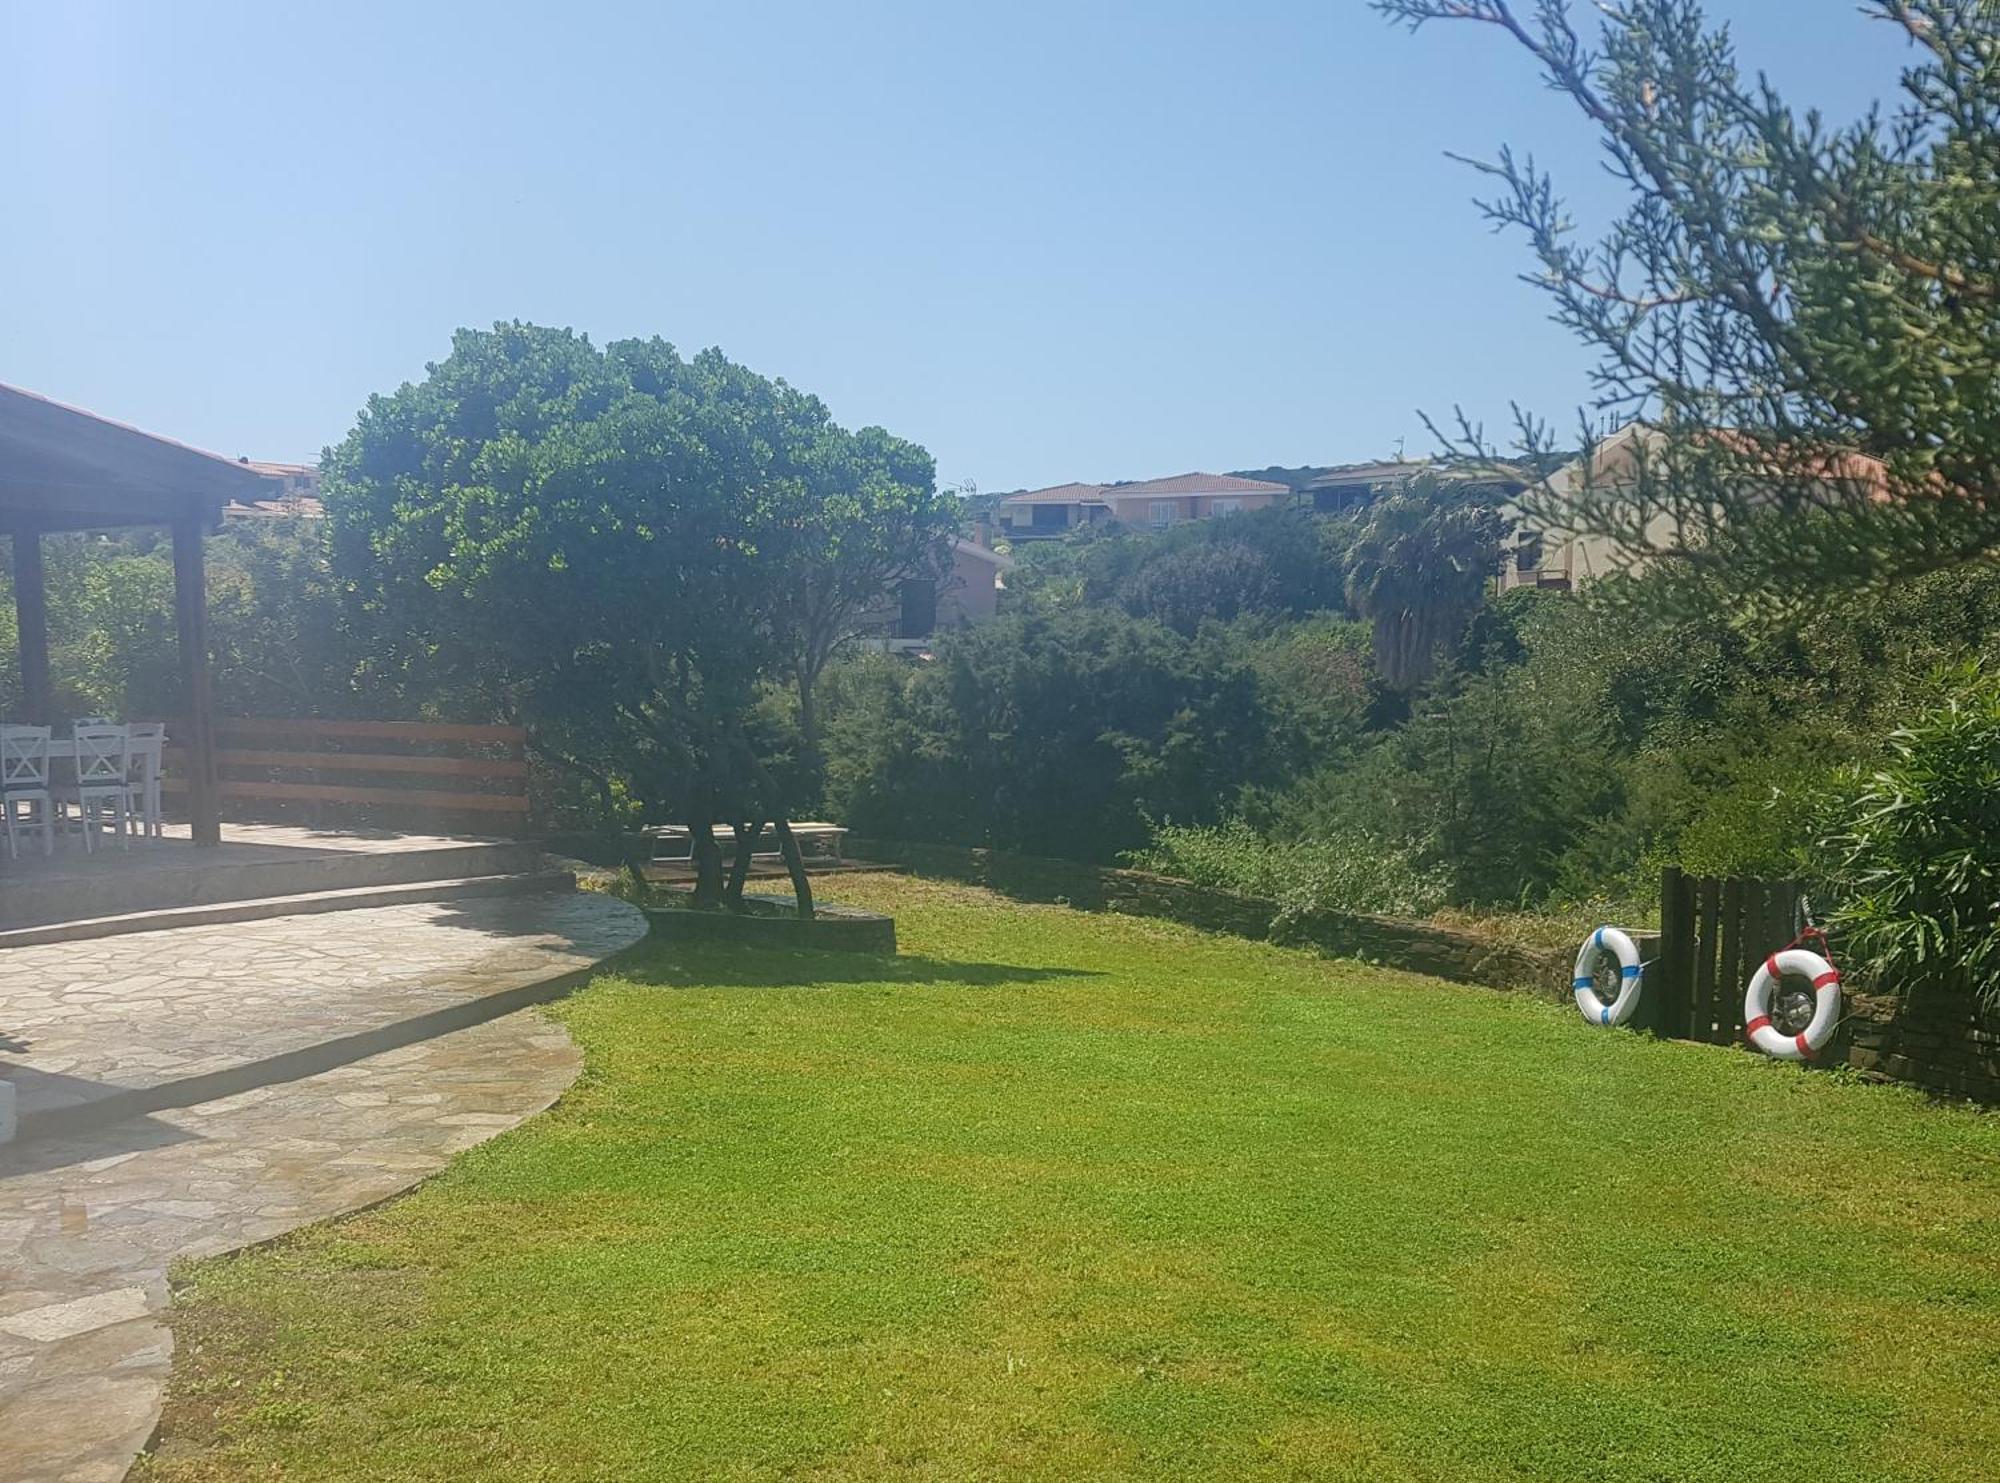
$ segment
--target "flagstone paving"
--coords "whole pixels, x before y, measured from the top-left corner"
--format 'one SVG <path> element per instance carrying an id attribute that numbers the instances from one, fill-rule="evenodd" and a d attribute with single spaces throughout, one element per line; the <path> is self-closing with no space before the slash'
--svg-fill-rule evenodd
<path id="1" fill-rule="evenodd" d="M 466 899 L 202 926 L 85 941 L 0 950 L 0 1076 L 16 1088 L 16 1115 L 25 1122 L 93 1101 L 226 1071 L 589 967 L 644 935 L 644 920 L 632 907 L 598 892 Z"/>
<path id="2" fill-rule="evenodd" d="M 582 1058 L 563 1031 L 534 1008 L 297 1081 L 74 1135 L 36 1141 L 0 1157 L 0 1477 L 11 1483 L 88 1483 L 121 1479 L 155 1427 L 172 1354 L 171 1336 L 159 1317 L 168 1301 L 167 1268 L 175 1259 L 216 1255 L 379 1200 L 408 1187 L 452 1158 L 550 1104 L 576 1076 Z"/>
<path id="3" fill-rule="evenodd" d="M 226 1252 L 389 1197 L 552 1102 L 578 1073 L 581 1057 L 562 1029 L 531 1007 L 463 1026 L 433 1023 L 440 1012 L 475 1012 L 573 975 L 643 937 L 644 917 L 616 900 L 584 893 L 405 906 L 0 951 L 0 1075 L 14 1075 L 26 1110 L 57 1115 L 103 1089 L 192 1087 L 186 1078 L 386 1027 L 388 1049 L 370 1042 L 313 1074 L 0 1148 L 0 1481 L 15 1483 L 91 1483 L 122 1478 L 156 1425 L 173 1343 L 161 1320 L 171 1261 Z"/>

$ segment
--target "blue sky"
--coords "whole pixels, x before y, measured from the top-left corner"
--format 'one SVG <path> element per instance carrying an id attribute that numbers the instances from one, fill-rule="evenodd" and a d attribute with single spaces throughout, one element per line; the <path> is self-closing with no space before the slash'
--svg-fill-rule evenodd
<path id="1" fill-rule="evenodd" d="M 1520 57 L 1480 27 L 1392 31 L 1357 0 L 1152 0 L 1148 3 L 775 0 L 291 5 L 0 0 L 0 378 L 232 455 L 308 459 L 343 433 L 368 394 L 419 376 L 457 328 L 511 317 L 578 327 L 600 340 L 658 333 L 689 351 L 708 344 L 823 396 L 845 424 L 879 423 L 932 449 L 942 479 L 988 489 L 1221 468 L 1351 460 L 1426 447 L 1416 410 L 1462 403 L 1499 425 L 1511 397 L 1566 420 L 1585 390 L 1583 352 L 1545 322 L 1517 241 L 1490 237 L 1467 203 L 1476 183 L 1442 151 L 1480 154 L 1506 139 L 1552 163 L 1586 208 L 1608 201 L 1588 138 Z M 1730 0 L 1711 9 L 1734 23 L 1745 62 L 1771 70 L 1791 96 L 1845 118 L 1892 88 L 1902 48 L 1843 0 Z"/>

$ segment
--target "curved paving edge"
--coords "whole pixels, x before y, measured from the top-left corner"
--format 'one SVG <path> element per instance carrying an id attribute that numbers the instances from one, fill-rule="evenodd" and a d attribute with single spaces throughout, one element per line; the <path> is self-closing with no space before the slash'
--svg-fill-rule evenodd
<path id="1" fill-rule="evenodd" d="M 517 993 L 552 998 L 589 972 L 553 956 L 543 981 L 464 1001 L 463 1009 L 499 1013 L 281 1082 L 96 1128 L 47 1136 L 0 1155 L 0 1479 L 15 1483 L 116 1483 L 154 1434 L 171 1362 L 172 1337 L 159 1317 L 169 1302 L 168 1264 L 237 1250 L 401 1193 L 443 1167 L 452 1157 L 552 1105 L 581 1070 L 581 1054 L 562 1029 L 537 1011 L 507 1003 Z M 606 960 L 644 935 L 641 919 L 621 944 L 606 943 Z"/>

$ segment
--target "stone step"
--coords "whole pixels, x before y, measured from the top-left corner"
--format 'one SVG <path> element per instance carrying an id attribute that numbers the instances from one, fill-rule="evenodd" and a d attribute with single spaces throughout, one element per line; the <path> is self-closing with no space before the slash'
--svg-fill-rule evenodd
<path id="1" fill-rule="evenodd" d="M 0 930 L 34 927 L 78 918 L 97 919 L 162 910 L 392 885 L 517 874 L 543 869 L 541 848 L 527 841 L 455 840 L 419 848 L 375 849 L 293 847 L 213 852 L 217 858 L 176 860 L 177 868 L 124 869 L 140 852 L 100 851 L 100 865 L 122 867 L 76 873 L 67 869 L 51 875 L 29 870 L 9 877 L 0 893 Z"/>
<path id="2" fill-rule="evenodd" d="M 161 908 L 0 930 L 0 949 L 82 941 L 134 933 L 436 901 L 537 892 L 565 892 L 575 889 L 575 876 L 567 870 L 539 869 L 527 871 L 349 887 Z"/>
<path id="3" fill-rule="evenodd" d="M 16 1144 L 28 1145 L 313 1076 L 559 997 L 647 936 L 644 914 L 605 893 L 570 890 L 453 899 L 442 907 L 391 903 L 323 917 L 300 913 L 245 925 L 198 925 L 80 945 L 62 943 L 16 949 L 11 966 L 0 953 L 0 1043 L 0 1083 L 13 1091 Z M 0 1155 L 0 1182 L 27 1154 Z M 161 1129 L 133 1123 L 135 1148 Z"/>

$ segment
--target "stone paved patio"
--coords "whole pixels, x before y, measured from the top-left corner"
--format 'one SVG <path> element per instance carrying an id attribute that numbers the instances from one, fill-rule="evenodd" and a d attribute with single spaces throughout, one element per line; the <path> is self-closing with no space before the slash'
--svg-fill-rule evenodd
<path id="1" fill-rule="evenodd" d="M 454 1154 L 548 1105 L 577 1073 L 579 1056 L 561 1031 L 534 1009 L 502 1014 L 644 937 L 644 917 L 611 897 L 580 893 L 396 906 L 0 951 L 0 1070 L 45 1134 L 0 1150 L 0 1481 L 120 1479 L 154 1427 L 172 1348 L 160 1312 L 170 1261 L 234 1249 L 387 1197 L 439 1168 Z"/>
<path id="2" fill-rule="evenodd" d="M 284 1056 L 592 965 L 643 936 L 644 921 L 631 907 L 599 893 L 496 897 L 234 923 L 6 950 L 0 954 L 0 1076 L 16 1086 L 16 1113 L 25 1123 L 93 1101 L 181 1082 Z"/>
<path id="3" fill-rule="evenodd" d="M 158 1315 L 168 1302 L 167 1269 L 173 1259 L 216 1255 L 379 1200 L 431 1174 L 456 1154 L 549 1105 L 573 1079 L 582 1060 L 565 1033 L 534 1008 L 297 1081 L 79 1134 L 33 1142 L 0 1157 L 0 1478 L 12 1483 L 111 1483 L 122 1478 L 155 1427 L 172 1354 L 172 1338 Z"/>

